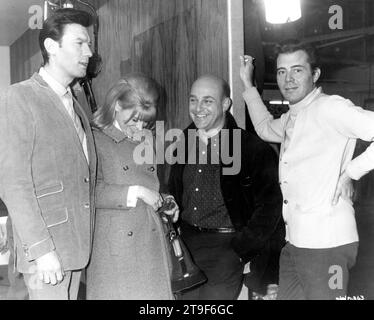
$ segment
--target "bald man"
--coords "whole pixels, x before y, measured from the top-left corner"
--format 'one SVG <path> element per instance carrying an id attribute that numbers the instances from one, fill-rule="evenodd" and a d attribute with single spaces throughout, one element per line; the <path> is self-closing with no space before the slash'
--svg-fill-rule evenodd
<path id="1" fill-rule="evenodd" d="M 262 277 L 273 242 L 281 245 L 284 231 L 281 220 L 281 195 L 277 175 L 277 157 L 271 147 L 255 136 L 239 128 L 229 111 L 231 106 L 230 89 L 226 81 L 211 75 L 205 75 L 196 80 L 192 86 L 189 99 L 189 113 L 193 122 L 183 133 L 185 139 L 180 139 L 185 151 L 185 159 L 172 166 L 169 181 L 169 191 L 173 194 L 181 209 L 180 225 L 183 239 L 188 247 L 196 264 L 206 274 L 208 281 L 204 284 L 183 294 L 181 299 L 218 300 L 224 299 L 229 300 L 238 298 L 243 280 L 243 269 L 246 262 L 251 262 L 251 274 L 258 279 Z M 190 159 L 195 158 L 195 162 Z"/>

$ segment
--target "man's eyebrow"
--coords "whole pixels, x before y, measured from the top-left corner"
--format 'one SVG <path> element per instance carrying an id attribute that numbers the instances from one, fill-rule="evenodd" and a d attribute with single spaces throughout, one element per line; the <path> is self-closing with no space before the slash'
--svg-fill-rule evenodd
<path id="1" fill-rule="evenodd" d="M 306 68 L 305 65 L 295 65 L 291 66 L 291 70 L 293 68 Z M 283 67 L 279 67 L 278 69 L 277 67 L 277 71 L 281 70 L 285 70 L 287 68 Z"/>
<path id="2" fill-rule="evenodd" d="M 203 96 L 202 99 L 210 99 L 217 100 L 212 96 L 208 96 L 210 95 L 206 96 Z M 193 97 L 193 98 L 197 98 L 197 96 L 195 95 L 190 94 L 189 96 L 190 98 Z"/>
<path id="3" fill-rule="evenodd" d="M 91 42 L 91 39 L 89 38 L 80 36 L 76 36 L 75 39 L 76 40 L 77 40 L 85 42 Z"/>

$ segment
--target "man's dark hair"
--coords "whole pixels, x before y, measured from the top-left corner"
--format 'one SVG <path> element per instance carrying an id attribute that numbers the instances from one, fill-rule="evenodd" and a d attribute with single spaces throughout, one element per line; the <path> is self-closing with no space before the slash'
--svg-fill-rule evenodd
<path id="1" fill-rule="evenodd" d="M 45 39 L 50 38 L 60 43 L 64 33 L 64 29 L 66 25 L 71 24 L 78 24 L 83 26 L 87 28 L 92 24 L 93 20 L 91 15 L 87 12 L 70 8 L 66 8 L 62 9 L 59 9 L 53 12 L 53 13 L 49 18 L 44 21 L 43 26 L 39 34 L 39 44 L 43 58 L 43 66 L 49 62 L 49 56 L 44 44 Z"/>
<path id="2" fill-rule="evenodd" d="M 310 44 L 301 42 L 297 40 L 287 40 L 285 41 L 280 43 L 276 48 L 276 57 L 278 58 L 279 55 L 282 54 L 292 53 L 300 50 L 305 52 L 306 53 L 308 57 L 308 61 L 311 67 L 312 71 L 320 67 L 318 55 L 315 47 Z"/>
<path id="3" fill-rule="evenodd" d="M 229 84 L 224 80 L 222 80 L 222 88 L 224 97 L 226 97 L 230 98 L 231 92 Z"/>

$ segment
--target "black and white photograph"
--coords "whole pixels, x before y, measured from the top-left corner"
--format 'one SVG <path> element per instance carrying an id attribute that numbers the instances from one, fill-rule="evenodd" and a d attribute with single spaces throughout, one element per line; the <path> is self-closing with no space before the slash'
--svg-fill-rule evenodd
<path id="1" fill-rule="evenodd" d="M 127 307 L 134 319 L 171 318 L 190 316 L 235 319 L 246 312 L 250 300 L 374 300 L 374 103 L 374 0 L 0 0 L 0 300 L 37 300 L 134 301 Z"/>

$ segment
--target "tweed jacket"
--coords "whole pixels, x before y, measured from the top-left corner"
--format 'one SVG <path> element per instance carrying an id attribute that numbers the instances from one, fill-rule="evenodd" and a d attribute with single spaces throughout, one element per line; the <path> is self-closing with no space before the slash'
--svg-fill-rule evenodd
<path id="1" fill-rule="evenodd" d="M 232 154 L 233 140 L 233 130 L 238 129 L 241 133 L 241 168 L 239 173 L 234 175 L 224 175 L 221 169 L 220 185 L 225 204 L 227 208 L 233 225 L 237 231 L 232 242 L 233 249 L 245 263 L 259 256 L 264 248 L 268 248 L 274 238 L 279 239 L 279 244 L 283 243 L 284 226 L 281 218 L 282 198 L 278 180 L 277 165 L 277 158 L 275 153 L 269 145 L 265 143 L 256 136 L 239 128 L 231 114 L 226 111 L 226 123 L 224 128 L 229 129 L 230 135 L 230 154 Z M 180 207 L 181 213 L 183 210 L 182 204 L 183 184 L 183 172 L 185 164 L 176 163 L 172 166 L 169 181 L 169 191 L 175 198 Z M 188 137 L 187 130 L 197 128 L 193 123 L 184 131 L 186 149 L 186 164 L 188 157 Z M 221 168 L 230 167 L 233 164 L 225 164 L 221 161 Z"/>
<path id="2" fill-rule="evenodd" d="M 57 253 L 61 260 L 64 270 L 74 270 L 83 268 L 87 265 L 91 251 L 94 216 L 94 193 L 96 169 L 96 156 L 93 137 L 87 117 L 78 102 L 74 99 L 74 106 L 80 118 L 87 137 L 89 164 L 84 154 L 82 146 L 72 121 L 60 99 L 41 77 L 36 73 L 29 79 L 11 86 L 1 95 L 0 106 L 0 196 L 6 205 L 13 224 L 17 270 L 26 273 L 35 271 L 34 260 L 53 250 Z"/>

